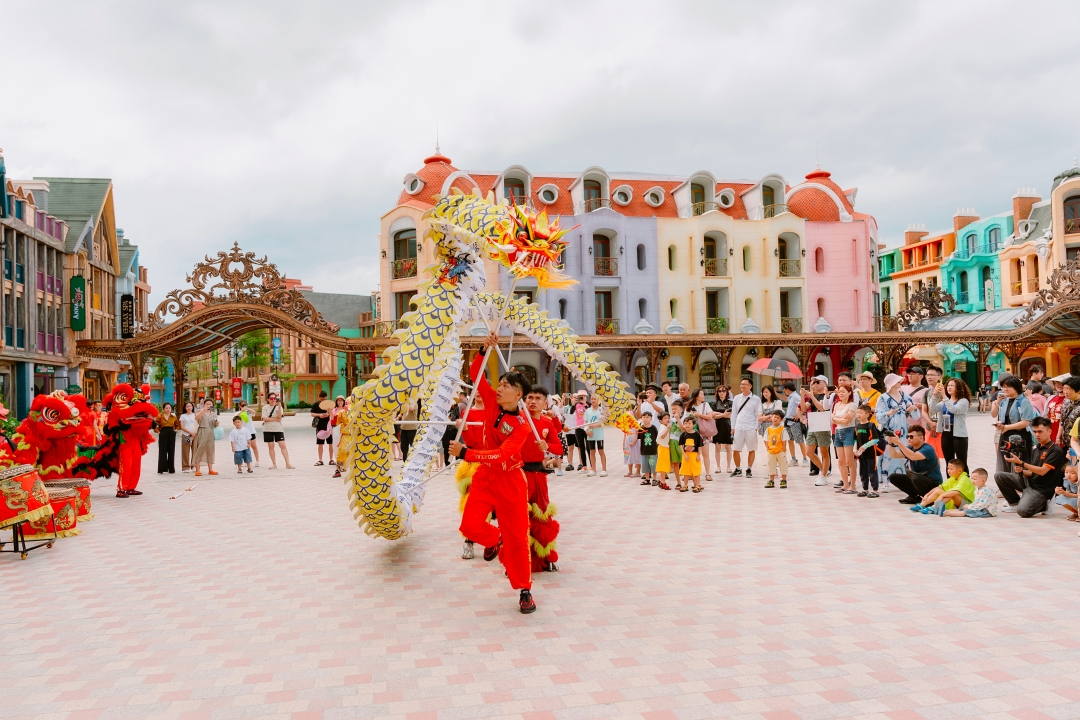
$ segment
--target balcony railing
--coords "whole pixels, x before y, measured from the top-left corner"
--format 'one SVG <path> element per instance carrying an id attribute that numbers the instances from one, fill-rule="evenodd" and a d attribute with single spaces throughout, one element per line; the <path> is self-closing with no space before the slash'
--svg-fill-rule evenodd
<path id="1" fill-rule="evenodd" d="M 1028 293 L 1035 293 L 1039 291 L 1039 278 L 1028 278 L 1027 283 Z"/>
<path id="2" fill-rule="evenodd" d="M 1065 234 L 1073 234 L 1080 233 L 1080 218 L 1066 218 L 1064 221 L 1064 230 Z"/>
<path id="3" fill-rule="evenodd" d="M 941 263 L 943 259 L 942 255 L 935 255 L 930 258 L 929 264 L 937 264 Z"/>
<path id="4" fill-rule="evenodd" d="M 603 257 L 594 257 L 594 276 L 605 276 L 612 277 L 618 275 L 618 262 L 617 258 Z"/>
<path id="5" fill-rule="evenodd" d="M 728 318 L 718 318 L 707 318 L 707 334 L 728 334 L 729 332 Z"/>
<path id="6" fill-rule="evenodd" d="M 407 258 L 393 261 L 393 279 L 411 278 L 417 276 L 417 258 Z"/>
<path id="7" fill-rule="evenodd" d="M 510 206 L 520 206 L 532 210 L 534 209 L 532 201 L 530 197 L 514 195 L 510 195 L 505 198 Z"/>
<path id="8" fill-rule="evenodd" d="M 392 336 L 397 329 L 408 327 L 408 323 L 400 319 L 395 321 L 376 321 L 374 324 L 374 336 L 377 338 L 387 338 Z"/>
<path id="9" fill-rule="evenodd" d="M 610 318 L 597 318 L 596 323 L 596 335 L 606 335 L 619 334 L 619 320 Z"/>
<path id="10" fill-rule="evenodd" d="M 601 208 L 610 208 L 611 204 L 610 199 L 606 198 L 593 198 L 584 201 L 584 212 L 586 213 L 594 211 Z"/>
<path id="11" fill-rule="evenodd" d="M 779 277 L 801 277 L 801 263 L 799 259 L 779 259 Z"/>
<path id="12" fill-rule="evenodd" d="M 1023 285 L 1022 281 L 1011 282 L 1011 291 L 1012 295 L 1021 295 L 1023 291 Z"/>
<path id="13" fill-rule="evenodd" d="M 718 203 L 709 201 L 701 202 L 693 203 L 691 207 L 691 212 L 693 216 L 699 216 L 719 209 Z"/>
<path id="14" fill-rule="evenodd" d="M 962 305 L 964 304 L 968 304 L 970 295 L 968 291 L 959 291 L 956 296 L 957 303 Z"/>
<path id="15" fill-rule="evenodd" d="M 1001 241 L 993 243 L 984 243 L 972 248 L 967 247 L 959 248 L 951 255 L 955 259 L 962 260 L 976 255 L 987 254 L 994 254 L 1000 251 L 1002 247 Z"/>
<path id="16" fill-rule="evenodd" d="M 781 333 L 802 333 L 802 322 L 801 318 L 797 318 L 781 317 Z"/>
<path id="17" fill-rule="evenodd" d="M 784 213 L 789 212 L 788 204 L 774 204 L 765 206 L 762 209 L 762 213 L 763 219 L 772 218 Z"/>
<path id="18" fill-rule="evenodd" d="M 903 270 L 905 271 L 913 269 L 916 265 L 912 262 L 904 262 L 903 265 Z"/>
<path id="19" fill-rule="evenodd" d="M 704 261 L 705 276 L 710 277 L 726 277 L 728 274 L 728 258 L 705 258 Z"/>

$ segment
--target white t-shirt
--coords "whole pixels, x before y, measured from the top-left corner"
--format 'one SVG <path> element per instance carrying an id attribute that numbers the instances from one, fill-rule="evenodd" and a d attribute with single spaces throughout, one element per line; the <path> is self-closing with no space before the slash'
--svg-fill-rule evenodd
<path id="1" fill-rule="evenodd" d="M 182 428 L 193 436 L 198 432 L 198 422 L 195 417 L 195 413 L 186 413 L 179 416 L 179 421 Z"/>
<path id="2" fill-rule="evenodd" d="M 250 439 L 250 434 L 248 430 L 242 426 L 239 428 L 234 428 L 230 433 L 229 438 L 233 451 L 242 451 L 248 448 L 248 443 Z"/>
<path id="3" fill-rule="evenodd" d="M 663 405 L 658 400 L 651 402 L 647 400 L 640 405 L 640 411 L 642 414 L 649 413 L 653 415 L 654 419 L 658 420 L 664 412 Z"/>
<path id="4" fill-rule="evenodd" d="M 696 417 L 699 414 L 711 414 L 713 411 L 711 406 L 707 401 L 697 405 L 691 406 L 687 413 Z"/>
<path id="5" fill-rule="evenodd" d="M 811 410 L 807 413 L 807 420 L 808 432 L 831 432 L 831 410 L 836 395 L 826 394 L 824 398 L 819 401 L 824 409 L 824 411 L 817 411 L 815 405 L 810 401 Z"/>
<path id="6" fill-rule="evenodd" d="M 758 417 L 761 413 L 761 398 L 752 393 L 748 395 L 738 394 L 732 397 L 732 426 L 734 430 L 757 430 L 759 424 Z"/>
<path id="7" fill-rule="evenodd" d="M 846 404 L 836 403 L 832 406 L 832 411 L 837 414 L 845 412 L 851 412 L 851 417 L 845 424 L 837 423 L 837 428 L 853 428 L 857 423 L 856 411 L 858 406 L 856 402 L 850 402 Z"/>

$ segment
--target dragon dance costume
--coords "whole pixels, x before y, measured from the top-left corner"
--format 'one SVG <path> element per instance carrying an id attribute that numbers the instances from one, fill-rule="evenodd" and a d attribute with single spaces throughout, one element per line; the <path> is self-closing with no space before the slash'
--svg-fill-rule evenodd
<path id="1" fill-rule="evenodd" d="M 550 570 L 557 563 L 556 540 L 559 530 L 559 524 L 554 518 L 556 507 L 549 502 L 548 475 L 553 471 L 543 466 L 545 452 L 540 449 L 530 429 L 530 434 L 521 451 L 523 466 L 528 486 L 529 538 L 532 573 Z M 532 417 L 536 430 L 542 440 L 548 444 L 547 452 L 561 456 L 562 448 L 558 435 L 561 428 L 554 420 L 542 415 Z"/>
<path id="2" fill-rule="evenodd" d="M 479 465 L 475 471 L 459 529 L 464 536 L 487 549 L 503 543 L 498 556 L 505 567 L 512 589 L 531 590 L 531 569 L 529 535 L 528 484 L 522 469 L 521 450 L 532 434 L 528 422 L 515 411 L 502 410 L 497 401 L 496 394 L 483 374 L 483 355 L 478 355 L 472 363 L 470 375 L 484 404 L 482 415 L 484 424 L 479 429 L 480 447 L 466 447 L 462 459 Z M 488 522 L 487 518 L 493 510 L 497 514 L 498 528 Z"/>

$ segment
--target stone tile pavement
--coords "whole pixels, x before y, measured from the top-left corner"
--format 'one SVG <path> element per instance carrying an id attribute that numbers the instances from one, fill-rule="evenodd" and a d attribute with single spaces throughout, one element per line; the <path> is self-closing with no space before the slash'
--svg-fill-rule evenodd
<path id="1" fill-rule="evenodd" d="M 96 517 L 81 534 L 23 560 L 0 555 L 0 718 L 399 718 L 413 720 L 485 717 L 558 718 L 640 717 L 652 720 L 724 717 L 815 720 L 829 718 L 1080 718 L 1080 636 L 1074 619 L 1080 584 L 1068 554 L 1080 539 L 1061 515 L 1024 520 L 1011 515 L 981 521 L 915 516 L 888 494 L 876 500 L 837 496 L 794 470 L 790 489 L 765 491 L 761 478 L 713 481 L 702 494 L 662 492 L 623 478 L 621 453 L 613 452 L 610 477 L 552 477 L 552 498 L 560 507 L 562 571 L 536 578 L 537 614 L 522 616 L 497 564 L 461 560 L 456 492 L 450 479 L 433 483 L 412 537 L 395 543 L 367 538 L 354 526 L 341 483 L 314 463 L 313 432 L 301 416 L 287 427 L 296 471 L 260 470 L 240 477 L 226 464 L 218 477 L 156 476 L 152 447 L 141 498 L 115 499 L 102 480 L 94 490 Z M 976 418 L 973 458 L 989 458 L 989 423 Z M 174 501 L 167 498 L 195 481 L 198 487 Z M 231 459 L 223 442 L 217 457 Z"/>

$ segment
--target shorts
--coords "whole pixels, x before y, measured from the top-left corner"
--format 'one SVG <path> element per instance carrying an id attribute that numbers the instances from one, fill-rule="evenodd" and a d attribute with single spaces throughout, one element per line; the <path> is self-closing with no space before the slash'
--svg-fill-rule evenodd
<path id="1" fill-rule="evenodd" d="M 263 441 L 266 443 L 283 442 L 285 438 L 284 437 L 284 432 L 269 432 L 263 431 Z"/>
<path id="2" fill-rule="evenodd" d="M 588 451 L 599 450 L 604 450 L 604 440 L 587 440 L 586 443 Z"/>
<path id="3" fill-rule="evenodd" d="M 652 474 L 655 470 L 657 466 L 657 455 L 641 455 L 641 470 L 642 474 Z"/>
<path id="4" fill-rule="evenodd" d="M 254 441 L 255 439 L 256 441 L 256 435 L 254 432 L 250 434 L 250 440 Z"/>
<path id="5" fill-rule="evenodd" d="M 251 463 L 252 455 L 250 449 L 246 449 L 239 451 L 234 450 L 234 464 L 238 466 L 245 463 L 249 464 Z"/>
<path id="6" fill-rule="evenodd" d="M 855 444 L 855 428 L 837 428 L 834 438 L 834 440 L 836 447 L 853 447 Z"/>
<path id="7" fill-rule="evenodd" d="M 815 431 L 807 434 L 806 445 L 810 446 L 825 447 L 831 447 L 831 436 L 829 431 Z"/>
<path id="8" fill-rule="evenodd" d="M 801 445 L 805 444 L 805 436 L 802 429 L 802 423 L 792 421 L 785 423 L 785 427 L 791 440 L 797 445 Z"/>
<path id="9" fill-rule="evenodd" d="M 755 452 L 757 448 L 758 437 L 756 429 L 735 429 L 734 434 L 734 441 L 732 445 L 732 449 L 737 452 L 745 451 L 750 452 Z"/>
<path id="10" fill-rule="evenodd" d="M 985 509 L 965 509 L 964 512 L 966 517 L 971 518 L 982 518 L 993 517 L 989 510 Z"/>
<path id="11" fill-rule="evenodd" d="M 781 449 L 781 452 L 775 454 L 769 453 L 767 457 L 768 473 L 770 477 L 777 474 L 778 467 L 781 476 L 786 476 L 788 471 L 787 457 L 785 451 Z"/>

